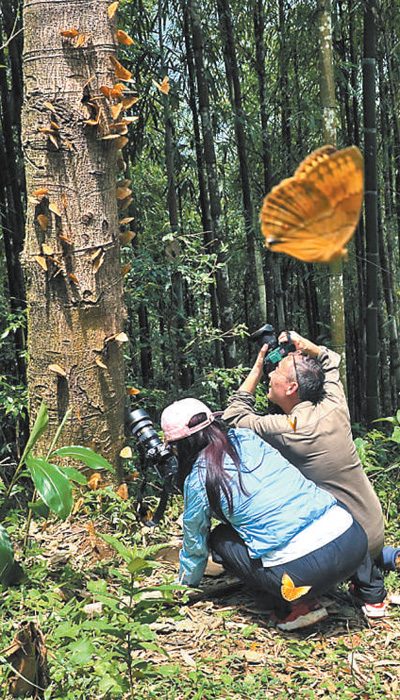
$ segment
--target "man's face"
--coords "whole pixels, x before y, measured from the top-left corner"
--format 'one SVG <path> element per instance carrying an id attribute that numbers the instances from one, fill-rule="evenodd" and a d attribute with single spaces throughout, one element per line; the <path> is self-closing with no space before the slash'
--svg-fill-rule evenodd
<path id="1" fill-rule="evenodd" d="M 282 359 L 273 371 L 269 373 L 270 383 L 268 397 L 272 402 L 282 407 L 282 402 L 286 396 L 286 391 L 290 383 L 294 381 L 293 373 L 294 375 L 293 358 L 289 355 Z"/>

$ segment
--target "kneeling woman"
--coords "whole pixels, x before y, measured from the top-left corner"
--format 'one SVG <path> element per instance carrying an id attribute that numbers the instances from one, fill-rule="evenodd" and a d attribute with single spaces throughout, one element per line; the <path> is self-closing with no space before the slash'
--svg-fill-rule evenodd
<path id="1" fill-rule="evenodd" d="M 334 497 L 308 480 L 277 451 L 248 429 L 233 429 L 227 432 L 223 423 L 204 403 L 190 397 L 171 404 L 163 411 L 161 422 L 165 440 L 174 449 L 178 459 L 178 486 L 184 494 L 183 544 L 180 556 L 180 581 L 193 587 L 199 583 L 205 570 L 210 549 L 214 560 L 243 581 L 258 600 L 263 599 L 264 607 L 272 607 L 279 629 L 290 630 L 307 625 L 327 617 L 327 612 L 314 598 L 352 575 L 367 553 L 367 538 L 362 528 L 343 507 L 338 505 Z M 210 533 L 212 516 L 222 522 Z"/>

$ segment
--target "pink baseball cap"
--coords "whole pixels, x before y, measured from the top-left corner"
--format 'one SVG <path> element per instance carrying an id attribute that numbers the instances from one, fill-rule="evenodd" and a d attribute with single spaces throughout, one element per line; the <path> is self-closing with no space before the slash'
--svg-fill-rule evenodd
<path id="1" fill-rule="evenodd" d="M 169 442 L 185 438 L 203 429 L 212 423 L 217 415 L 221 415 L 221 412 L 215 413 L 211 412 L 207 405 L 195 398 L 187 398 L 176 401 L 165 408 L 161 417 L 161 427 L 163 431 L 165 441 Z M 200 413 L 206 413 L 206 419 L 201 423 L 189 428 L 188 424 L 191 418 Z"/>

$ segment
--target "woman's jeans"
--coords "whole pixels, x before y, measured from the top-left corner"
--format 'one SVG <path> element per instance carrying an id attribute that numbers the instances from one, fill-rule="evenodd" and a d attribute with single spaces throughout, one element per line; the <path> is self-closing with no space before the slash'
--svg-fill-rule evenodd
<path id="1" fill-rule="evenodd" d="M 264 604 L 282 612 L 286 611 L 289 606 L 281 595 L 282 577 L 284 573 L 288 574 L 296 586 L 311 586 L 310 590 L 301 600 L 313 599 L 339 583 L 351 577 L 363 561 L 367 553 L 368 544 L 365 532 L 357 522 L 353 521 L 352 525 L 348 530 L 331 542 L 308 554 L 287 563 L 264 568 L 261 558 L 252 559 L 244 542 L 231 525 L 219 524 L 210 534 L 210 543 L 213 560 L 222 565 L 228 571 L 243 581 L 259 602 L 262 596 Z"/>

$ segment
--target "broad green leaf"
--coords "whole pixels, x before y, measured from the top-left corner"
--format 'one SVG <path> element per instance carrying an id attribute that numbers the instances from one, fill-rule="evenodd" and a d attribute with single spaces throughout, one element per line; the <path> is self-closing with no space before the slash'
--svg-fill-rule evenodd
<path id="1" fill-rule="evenodd" d="M 357 450 L 358 456 L 360 460 L 363 465 L 365 464 L 366 456 L 367 456 L 366 449 L 367 445 L 368 445 L 367 441 L 360 437 L 356 437 L 354 441 Z"/>
<path id="2" fill-rule="evenodd" d="M 89 448 L 81 446 L 66 446 L 56 450 L 54 454 L 64 457 L 69 457 L 83 462 L 90 468 L 94 470 L 105 469 L 114 473 L 116 473 L 114 469 L 105 458 L 99 455 Z"/>
<path id="3" fill-rule="evenodd" d="M 393 430 L 393 432 L 391 436 L 391 440 L 395 441 L 396 443 L 400 443 L 400 427 L 396 425 Z"/>
<path id="4" fill-rule="evenodd" d="M 87 485 L 87 478 L 80 472 L 76 469 L 72 467 L 68 466 L 59 465 L 58 468 L 69 480 L 78 483 L 82 485 Z"/>
<path id="5" fill-rule="evenodd" d="M 37 416 L 33 427 L 26 445 L 23 455 L 21 459 L 21 463 L 25 460 L 26 456 L 31 450 L 34 445 L 48 427 L 48 415 L 47 408 L 44 402 L 42 402 Z"/>
<path id="6" fill-rule="evenodd" d="M 72 642 L 67 645 L 67 648 L 69 652 L 69 657 L 68 659 L 70 663 L 77 664 L 81 667 L 90 662 L 92 657 L 96 650 L 91 640 L 87 639 L 81 639 L 76 641 Z"/>
<path id="7" fill-rule="evenodd" d="M 48 518 L 50 510 L 48 506 L 42 499 L 38 499 L 37 501 L 28 503 L 30 509 L 37 515 L 46 519 Z"/>
<path id="8" fill-rule="evenodd" d="M 12 544 L 9 537 L 7 532 L 4 527 L 0 524 L 0 583 L 7 583 L 8 578 L 13 568 L 14 564 L 14 554 Z"/>
<path id="9" fill-rule="evenodd" d="M 129 573 L 134 574 L 146 569 L 150 569 L 154 568 L 154 563 L 146 560 L 139 557 L 136 557 L 128 563 L 128 569 Z"/>
<path id="10" fill-rule="evenodd" d="M 102 534 L 98 532 L 97 535 L 107 543 L 114 547 L 114 548 L 127 563 L 131 562 L 135 557 L 135 552 L 126 547 L 119 539 L 111 535 Z"/>
<path id="11" fill-rule="evenodd" d="M 393 417 L 387 417 L 383 418 L 379 418 L 372 421 L 373 423 L 378 422 L 388 422 L 394 425 L 397 425 L 397 418 Z"/>
<path id="12" fill-rule="evenodd" d="M 396 420 L 398 425 L 400 425 L 400 409 L 399 409 L 396 414 Z"/>
<path id="13" fill-rule="evenodd" d="M 41 458 L 35 458 L 30 455 L 27 456 L 26 463 L 31 473 L 36 489 L 43 500 L 54 513 L 62 519 L 66 519 L 69 515 L 71 511 L 73 502 L 71 485 L 67 477 L 54 465 Z"/>

